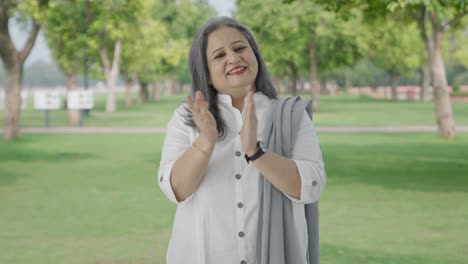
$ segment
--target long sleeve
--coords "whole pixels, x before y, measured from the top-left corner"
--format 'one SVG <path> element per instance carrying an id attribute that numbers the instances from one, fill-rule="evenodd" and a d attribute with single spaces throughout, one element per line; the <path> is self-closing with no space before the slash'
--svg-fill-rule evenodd
<path id="1" fill-rule="evenodd" d="M 292 160 L 295 162 L 299 172 L 301 180 L 301 195 L 300 200 L 295 199 L 287 195 L 286 196 L 295 202 L 303 204 L 313 203 L 319 199 L 319 197 L 325 186 L 326 180 L 326 176 L 321 152 L 316 130 L 306 112 L 304 111 L 301 121 L 300 128 L 298 132 L 296 141 L 293 148 L 292 155 Z"/>
<path id="2" fill-rule="evenodd" d="M 175 203 L 179 203 L 176 198 L 170 183 L 171 172 L 174 164 L 191 145 L 190 132 L 192 128 L 184 124 L 184 106 L 181 106 L 176 110 L 168 124 L 163 144 L 160 163 L 158 173 L 158 180 L 160 188 L 169 199 Z M 186 199 L 182 203 L 188 201 L 192 198 L 193 194 Z"/>

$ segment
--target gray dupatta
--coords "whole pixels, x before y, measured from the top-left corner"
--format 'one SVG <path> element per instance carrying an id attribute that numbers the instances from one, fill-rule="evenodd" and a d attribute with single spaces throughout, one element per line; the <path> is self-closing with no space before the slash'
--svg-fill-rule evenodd
<path id="1" fill-rule="evenodd" d="M 259 192 L 259 214 L 257 236 L 257 256 L 258 264 L 302 264 L 304 257 L 300 255 L 300 240 L 297 236 L 294 229 L 296 224 L 293 218 L 293 212 L 292 201 L 282 193 L 275 188 L 271 183 L 263 177 L 260 177 Z M 299 96 L 293 98 L 279 99 L 274 101 L 270 110 L 267 114 L 263 135 L 263 148 L 291 159 L 292 150 L 297 136 L 304 109 L 312 118 L 311 104 L 311 100 L 302 101 Z M 319 264 L 319 252 L 318 201 L 311 204 L 303 205 L 304 207 L 307 225 L 308 239 L 308 249 L 307 256 L 308 264 Z"/>

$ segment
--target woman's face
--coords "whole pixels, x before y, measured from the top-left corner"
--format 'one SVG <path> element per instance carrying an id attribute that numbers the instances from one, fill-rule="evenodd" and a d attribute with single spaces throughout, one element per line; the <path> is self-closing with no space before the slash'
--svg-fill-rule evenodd
<path id="1" fill-rule="evenodd" d="M 252 84 L 252 88 L 255 92 L 255 81 L 258 70 L 258 63 L 254 53 L 247 39 L 237 29 L 229 27 L 222 27 L 208 35 L 207 44 L 207 51 L 206 53 L 210 78 L 210 84 L 221 94 L 225 94 L 240 98 L 246 97 L 248 87 Z"/>

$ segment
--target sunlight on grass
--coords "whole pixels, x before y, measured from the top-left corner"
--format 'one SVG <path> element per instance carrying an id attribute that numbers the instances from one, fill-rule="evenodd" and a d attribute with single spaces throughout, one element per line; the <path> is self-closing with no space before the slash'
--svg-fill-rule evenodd
<path id="1" fill-rule="evenodd" d="M 0 263 L 164 263 L 175 207 L 157 188 L 156 176 L 163 135 L 27 135 L 17 142 L 0 141 L 0 224 Z M 468 257 L 467 249 L 468 203 L 468 134 L 461 134 L 456 141 L 441 140 L 431 133 L 398 134 L 319 134 L 328 176 L 327 185 L 320 203 L 321 249 L 322 263 L 364 263 L 431 263 L 464 263 Z"/>

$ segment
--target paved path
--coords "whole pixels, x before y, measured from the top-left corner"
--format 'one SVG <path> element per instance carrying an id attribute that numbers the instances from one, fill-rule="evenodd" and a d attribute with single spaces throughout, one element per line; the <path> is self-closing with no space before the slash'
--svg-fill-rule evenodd
<path id="1" fill-rule="evenodd" d="M 21 133 L 38 133 L 61 134 L 153 134 L 164 133 L 166 129 L 164 128 L 113 128 L 91 127 L 74 128 L 68 127 L 61 127 L 57 128 L 25 128 L 21 129 Z M 378 133 L 413 132 L 436 132 L 437 128 L 434 126 L 387 126 L 385 127 L 317 127 L 318 132 L 333 133 Z M 457 126 L 457 132 L 468 132 L 468 126 Z M 1 128 L 0 131 L 4 131 Z"/>

